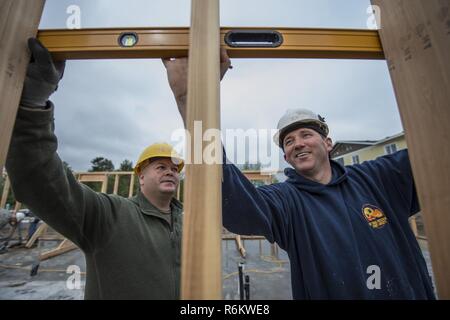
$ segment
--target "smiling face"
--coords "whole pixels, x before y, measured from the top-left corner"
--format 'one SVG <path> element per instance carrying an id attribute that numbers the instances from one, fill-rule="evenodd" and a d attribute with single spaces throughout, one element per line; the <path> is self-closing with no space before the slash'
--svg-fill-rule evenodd
<path id="1" fill-rule="evenodd" d="M 144 194 L 150 194 L 156 196 L 167 194 L 173 194 L 176 192 L 179 182 L 178 166 L 171 161 L 171 158 L 155 158 L 148 165 L 143 168 L 139 174 L 139 178 L 141 189 Z"/>
<path id="2" fill-rule="evenodd" d="M 290 132 L 284 137 L 283 142 L 284 157 L 287 162 L 294 167 L 295 170 L 302 175 L 313 180 L 317 180 L 317 177 L 322 175 L 325 170 L 330 170 L 329 153 L 332 149 L 332 142 L 330 138 L 324 137 L 314 130 L 309 128 L 300 128 Z"/>

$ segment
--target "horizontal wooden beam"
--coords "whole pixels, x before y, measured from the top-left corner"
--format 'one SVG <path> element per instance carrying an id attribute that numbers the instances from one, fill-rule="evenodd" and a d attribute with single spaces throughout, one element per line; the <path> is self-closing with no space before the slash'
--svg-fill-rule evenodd
<path id="1" fill-rule="evenodd" d="M 345 59 L 383 59 L 384 55 L 377 30 L 329 29 L 297 28 L 221 28 L 221 44 L 226 47 L 231 58 L 322 58 Z M 189 48 L 189 28 L 179 27 L 169 27 L 165 28 L 145 28 L 123 29 L 116 28 L 100 29 L 54 30 L 40 30 L 37 36 L 53 55 L 55 59 L 112 59 L 135 58 L 154 58 L 186 56 Z M 277 47 L 233 47 L 225 44 L 225 36 L 229 31 L 248 32 L 259 32 L 264 31 L 280 33 L 284 41 Z M 119 40 L 122 34 L 136 34 L 138 42 L 131 47 L 122 47 Z"/>
<path id="2" fill-rule="evenodd" d="M 240 239 L 243 240 L 265 240 L 267 239 L 263 236 L 254 236 L 240 235 Z M 236 234 L 222 234 L 222 240 L 235 240 L 236 236 Z"/>
<path id="3" fill-rule="evenodd" d="M 78 178 L 78 181 L 83 182 L 105 182 L 107 179 L 108 178 L 106 174 L 102 173 L 98 174 L 80 174 Z"/>

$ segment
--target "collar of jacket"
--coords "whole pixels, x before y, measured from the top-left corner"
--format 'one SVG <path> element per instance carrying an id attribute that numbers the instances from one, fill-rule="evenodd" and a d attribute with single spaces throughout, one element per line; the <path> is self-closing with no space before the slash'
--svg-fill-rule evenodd
<path id="1" fill-rule="evenodd" d="M 155 216 L 159 218 L 165 219 L 162 212 L 157 208 L 143 195 L 141 191 L 139 191 L 136 196 L 131 199 L 131 201 L 132 201 L 138 205 L 142 213 L 148 215 Z M 181 202 L 174 198 L 172 198 L 170 206 L 171 206 L 171 212 L 174 217 L 182 214 L 182 210 L 183 210 Z"/>
<path id="2" fill-rule="evenodd" d="M 294 185 L 298 188 L 306 191 L 316 193 L 316 192 L 320 193 L 327 189 L 327 188 L 339 185 L 347 179 L 347 169 L 336 161 L 332 160 L 330 161 L 332 172 L 332 179 L 327 185 L 316 182 L 304 177 L 295 170 L 291 168 L 287 168 L 283 171 L 288 178 L 286 182 Z"/>

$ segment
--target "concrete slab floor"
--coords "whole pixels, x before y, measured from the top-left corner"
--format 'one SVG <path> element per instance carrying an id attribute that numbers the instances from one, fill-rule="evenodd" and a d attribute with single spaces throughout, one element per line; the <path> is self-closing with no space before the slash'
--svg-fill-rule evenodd
<path id="1" fill-rule="evenodd" d="M 84 254 L 78 249 L 41 262 L 36 276 L 30 276 L 31 266 L 35 263 L 40 252 L 57 246 L 58 241 L 41 241 L 40 246 L 31 249 L 19 248 L 14 248 L 5 253 L 0 255 L 0 300 L 11 299 L 61 300 L 70 299 L 76 300 L 83 299 L 85 272 L 86 268 Z M 250 277 L 250 300 L 281 299 L 292 299 L 290 277 L 290 269 L 286 252 L 278 248 L 278 256 L 274 256 L 269 243 L 264 240 L 243 240 L 247 254 L 245 261 L 237 250 L 235 241 L 228 241 L 222 241 L 223 298 L 229 300 L 239 300 L 239 287 L 238 266 L 239 262 L 245 262 L 244 269 L 244 274 Z M 73 288 L 72 273 L 67 273 L 68 266 L 78 266 L 81 271 L 81 283 L 79 288 Z M 425 242 L 420 243 L 430 271 L 431 269 L 430 256 Z"/>
<path id="2" fill-rule="evenodd" d="M 57 241 L 41 241 L 39 248 L 26 249 L 22 248 L 13 248 L 4 254 L 0 254 L 0 299 L 29 299 L 44 300 L 83 299 L 85 275 L 81 274 L 81 283 L 80 288 L 69 288 L 73 282 L 70 277 L 74 274 L 66 272 L 69 266 L 78 266 L 83 274 L 86 269 L 84 254 L 78 249 L 41 262 L 36 276 L 30 276 L 31 266 L 36 263 L 39 252 L 56 247 L 58 243 Z M 288 259 L 286 253 L 279 249 L 278 259 L 270 255 L 271 251 L 270 244 L 266 241 L 261 241 L 261 248 L 258 240 L 243 240 L 248 255 L 245 260 L 240 255 L 236 248 L 235 241 L 223 241 L 222 263 L 223 267 L 223 299 L 239 299 L 238 263 L 245 261 L 244 273 L 250 277 L 250 299 L 291 299 L 290 274 Z"/>

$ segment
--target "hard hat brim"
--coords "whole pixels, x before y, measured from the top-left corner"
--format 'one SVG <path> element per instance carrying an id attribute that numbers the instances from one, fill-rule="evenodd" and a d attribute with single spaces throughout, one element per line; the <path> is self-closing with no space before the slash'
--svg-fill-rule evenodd
<path id="1" fill-rule="evenodd" d="M 303 127 L 309 124 L 313 124 L 318 126 L 325 135 L 326 136 L 328 136 L 329 130 L 328 131 L 328 126 L 324 123 L 318 120 L 312 119 L 306 119 L 304 120 L 296 121 L 277 131 L 273 137 L 273 139 L 274 143 L 282 149 L 283 149 L 283 145 L 282 141 L 280 141 L 283 136 L 283 140 L 284 138 L 288 133 Z M 318 133 L 322 134 L 322 133 L 316 130 Z"/>
<path id="2" fill-rule="evenodd" d="M 136 165 L 134 169 L 135 174 L 138 175 L 141 171 L 142 170 L 141 168 L 144 163 L 148 162 L 147 166 L 150 162 L 148 161 L 157 158 L 167 158 L 172 160 L 172 163 L 176 164 L 178 167 L 178 173 L 180 173 L 184 167 L 184 161 L 182 158 L 176 157 L 168 157 L 167 155 L 159 154 L 155 154 L 155 155 L 146 159 L 145 159 L 137 164 Z M 176 160 L 177 162 L 173 161 Z"/>

